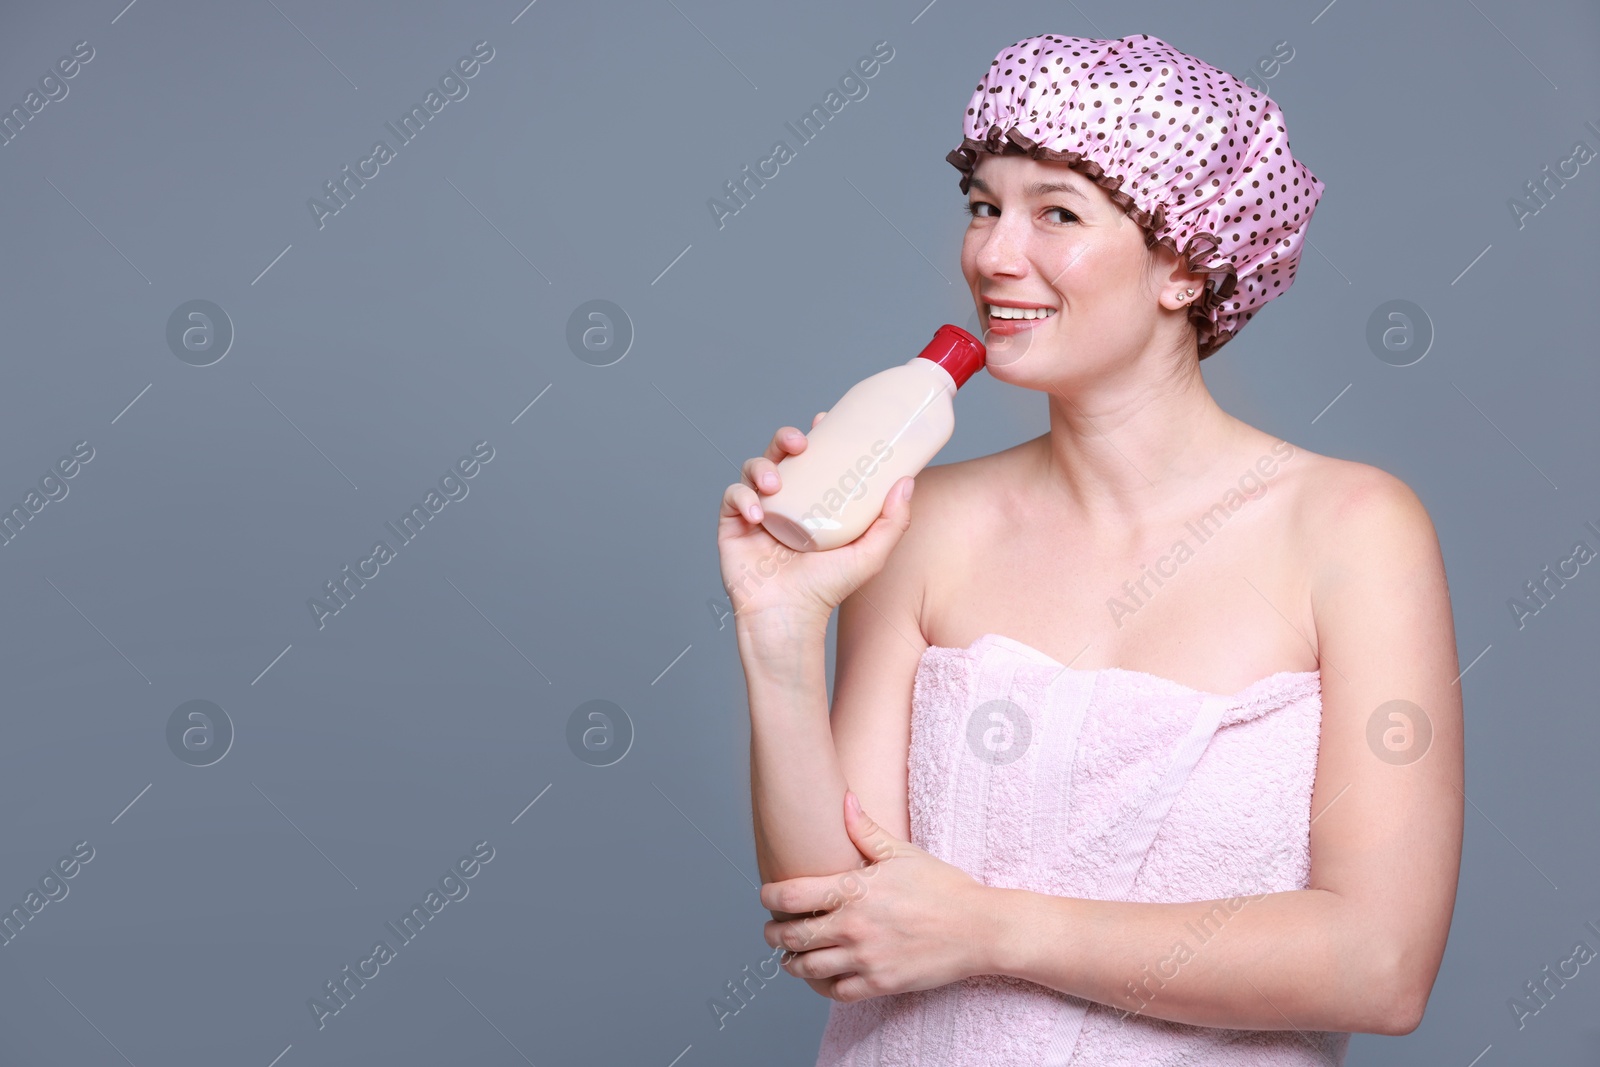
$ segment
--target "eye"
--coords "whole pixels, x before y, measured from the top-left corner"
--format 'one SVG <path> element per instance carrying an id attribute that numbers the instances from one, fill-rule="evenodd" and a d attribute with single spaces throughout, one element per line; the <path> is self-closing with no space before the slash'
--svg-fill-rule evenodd
<path id="1" fill-rule="evenodd" d="M 999 213 L 993 204 L 983 201 L 973 200 L 964 205 L 962 209 L 963 213 L 971 218 L 996 217 Z M 1071 222 L 1082 221 L 1071 211 L 1063 207 L 1050 207 L 1044 209 L 1045 214 L 1057 212 L 1066 217 L 1058 224 L 1065 225 Z M 992 214 L 984 209 L 994 209 Z"/>

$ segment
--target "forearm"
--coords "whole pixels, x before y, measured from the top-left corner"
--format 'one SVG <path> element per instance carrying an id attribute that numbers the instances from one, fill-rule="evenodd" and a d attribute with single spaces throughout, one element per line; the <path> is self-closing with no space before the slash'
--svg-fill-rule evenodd
<path id="1" fill-rule="evenodd" d="M 1286 1029 L 1402 1033 L 1411 1009 L 1393 978 L 1392 954 L 1345 898 L 1325 890 L 1300 890 L 1201 902 L 1171 903 L 1115 902 L 1051 896 L 1022 890 L 998 889 L 993 900 L 996 921 L 994 973 L 1007 974 L 1120 1010 L 1182 1023 L 1234 1029 Z"/>
<path id="2" fill-rule="evenodd" d="M 843 822 L 843 800 L 847 786 L 833 741 L 826 688 L 826 621 L 802 616 L 776 621 L 770 619 L 738 623 L 737 634 L 746 676 L 751 722 L 751 792 L 757 861 L 762 882 L 831 874 L 859 867 L 863 859 L 848 835 Z"/>

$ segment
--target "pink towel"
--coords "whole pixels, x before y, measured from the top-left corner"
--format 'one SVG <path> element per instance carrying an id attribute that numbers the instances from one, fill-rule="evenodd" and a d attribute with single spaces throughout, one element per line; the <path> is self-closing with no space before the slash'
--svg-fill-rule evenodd
<path id="1" fill-rule="evenodd" d="M 1278 672 L 1230 696 L 1205 693 L 1148 673 L 1118 669 L 1072 670 L 1019 641 L 989 633 L 965 649 L 930 647 L 924 653 L 914 684 L 908 773 L 912 842 L 990 885 L 1087 899 L 1180 902 L 1301 889 L 1308 886 L 1310 803 L 1322 716 L 1319 672 Z M 979 975 L 933 989 L 831 1005 L 816 1067 L 1157 1067 L 1161 1065 L 1263 1067 L 1336 1067 L 1344 1062 L 1350 1033 L 1300 1030 L 1240 1030 L 1195 1026 L 1135 1015 L 1007 976 Z M 1159 956 L 1128 982 L 1140 983 L 1153 1005 L 1160 1000 Z M 1225 920 L 1181 937 L 1196 954 Z"/>

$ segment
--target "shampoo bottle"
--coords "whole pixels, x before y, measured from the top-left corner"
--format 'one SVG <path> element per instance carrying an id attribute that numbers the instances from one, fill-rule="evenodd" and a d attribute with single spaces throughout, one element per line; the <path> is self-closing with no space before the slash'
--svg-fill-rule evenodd
<path id="1" fill-rule="evenodd" d="M 797 551 L 827 550 L 847 544 L 859 537 L 880 514 L 889 489 L 902 477 L 919 473 L 948 441 L 954 430 L 953 398 L 961 385 L 985 364 L 984 344 L 965 330 L 948 323 L 940 327 L 925 349 L 907 363 L 884 370 L 855 384 L 808 434 L 805 451 L 779 461 L 780 491 L 762 498 L 763 526 L 776 540 Z"/>

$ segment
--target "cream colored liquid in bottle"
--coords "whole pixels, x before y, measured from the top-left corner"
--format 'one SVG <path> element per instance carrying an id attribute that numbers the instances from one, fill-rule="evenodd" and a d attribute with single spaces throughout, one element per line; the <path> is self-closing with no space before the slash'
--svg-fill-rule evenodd
<path id="1" fill-rule="evenodd" d="M 796 551 L 829 550 L 849 543 L 861 535 L 880 514 L 889 489 L 902 477 L 919 473 L 951 437 L 954 427 L 953 399 L 960 386 L 985 363 L 985 346 L 968 332 L 949 324 L 941 326 L 928 346 L 906 364 L 889 368 L 855 384 L 808 434 L 805 451 L 779 461 L 780 491 L 762 499 L 763 526 L 774 538 Z"/>

